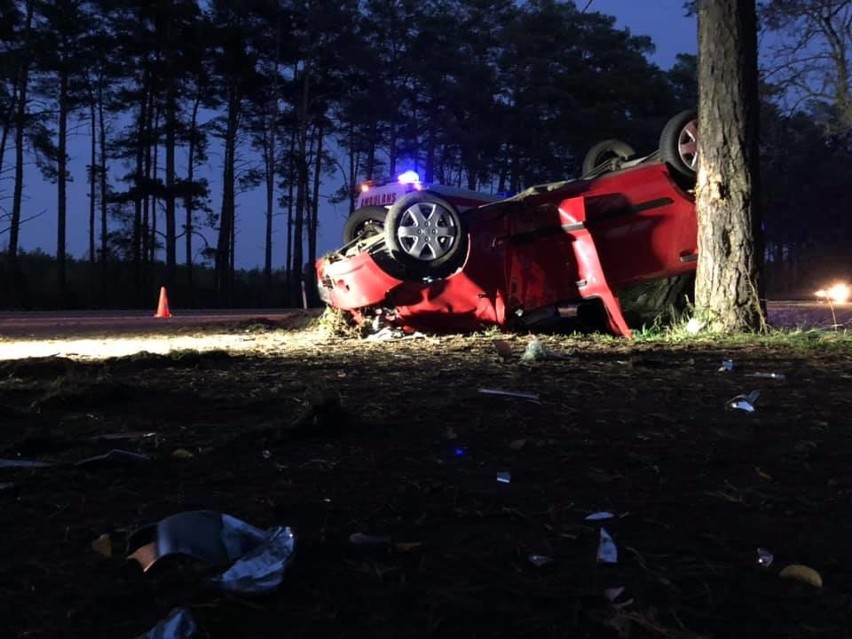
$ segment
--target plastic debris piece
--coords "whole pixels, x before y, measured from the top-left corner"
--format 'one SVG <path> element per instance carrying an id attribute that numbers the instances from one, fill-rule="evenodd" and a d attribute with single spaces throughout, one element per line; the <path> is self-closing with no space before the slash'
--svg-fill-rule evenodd
<path id="1" fill-rule="evenodd" d="M 102 434 L 103 435 L 96 435 L 89 438 L 90 441 L 119 441 L 151 438 L 157 436 L 156 432 L 130 431 L 126 432 Z"/>
<path id="2" fill-rule="evenodd" d="M 727 402 L 727 405 L 733 409 L 751 413 L 757 411 L 754 405 L 761 392 L 758 390 L 754 390 L 746 395 L 738 395 Z"/>
<path id="3" fill-rule="evenodd" d="M 755 372 L 747 375 L 747 377 L 763 378 L 774 379 L 781 381 L 786 380 L 786 375 L 782 373 L 770 372 Z"/>
<path id="4" fill-rule="evenodd" d="M 702 320 L 696 318 L 692 318 L 687 322 L 686 329 L 687 333 L 694 335 L 698 333 L 706 327 L 706 322 Z"/>
<path id="5" fill-rule="evenodd" d="M 389 543 L 390 539 L 388 536 L 382 536 L 370 535 L 359 532 L 351 534 L 349 538 L 350 543 L 358 545 L 385 545 Z"/>
<path id="6" fill-rule="evenodd" d="M 525 362 L 543 360 L 546 358 L 546 352 L 542 344 L 539 340 L 531 340 L 528 344 L 524 352 L 521 357 L 521 361 Z"/>
<path id="7" fill-rule="evenodd" d="M 534 339 L 528 343 L 524 352 L 521 357 L 521 361 L 525 362 L 547 360 L 562 360 L 569 359 L 569 356 L 547 349 L 538 339 Z"/>
<path id="8" fill-rule="evenodd" d="M 602 512 L 597 512 L 589 515 L 584 518 L 587 521 L 597 521 L 611 519 L 615 517 L 612 513 L 604 511 L 600 511 Z"/>
<path id="9" fill-rule="evenodd" d="M 104 454 L 98 455 L 81 460 L 75 463 L 75 466 L 81 467 L 86 466 L 106 465 L 116 463 L 121 463 L 130 462 L 134 463 L 143 462 L 150 462 L 152 458 L 143 454 L 120 449 L 113 449 Z"/>
<path id="10" fill-rule="evenodd" d="M 505 361 L 512 358 L 512 348 L 506 341 L 502 340 L 493 340 L 492 343 L 499 357 Z"/>
<path id="11" fill-rule="evenodd" d="M 603 527 L 600 530 L 600 539 L 597 554 L 597 562 L 604 563 L 615 564 L 618 560 L 618 552 L 617 547 L 613 539 L 607 531 Z"/>
<path id="12" fill-rule="evenodd" d="M 212 581 L 226 591 L 240 593 L 261 593 L 268 592 L 278 587 L 292 555 L 294 544 L 294 536 L 289 527 L 277 527 L 270 530 L 265 541 L 241 557 L 219 576 Z"/>
<path id="13" fill-rule="evenodd" d="M 627 589 L 623 586 L 618 586 L 604 589 L 604 596 L 608 601 L 613 602 L 621 596 L 625 591 Z"/>
<path id="14" fill-rule="evenodd" d="M 109 534 L 105 533 L 102 534 L 91 543 L 92 550 L 105 557 L 112 557 L 112 543 Z"/>
<path id="15" fill-rule="evenodd" d="M 404 337 L 404 334 L 402 330 L 398 328 L 394 328 L 390 326 L 385 326 L 376 332 L 366 337 L 366 341 L 388 341 Z"/>
<path id="16" fill-rule="evenodd" d="M 195 457 L 194 453 L 184 448 L 178 448 L 171 453 L 171 457 L 178 459 L 190 459 Z"/>
<path id="17" fill-rule="evenodd" d="M 735 369 L 735 365 L 732 359 L 726 359 L 721 362 L 721 367 L 717 370 L 720 372 L 730 372 Z"/>
<path id="18" fill-rule="evenodd" d="M 524 399 L 536 403 L 540 403 L 540 395 L 537 393 L 531 393 L 510 391 L 498 389 L 486 388 L 480 388 L 477 389 L 479 393 L 491 395 L 502 396 Z"/>
<path id="19" fill-rule="evenodd" d="M 0 468 L 40 468 L 53 466 L 54 464 L 50 462 L 44 462 L 32 460 L 16 459 L 0 459 Z"/>
<path id="20" fill-rule="evenodd" d="M 820 589 L 823 585 L 822 577 L 818 572 L 809 566 L 797 564 L 792 564 L 787 566 L 780 571 L 779 576 L 783 578 L 793 579 Z"/>
<path id="21" fill-rule="evenodd" d="M 524 438 L 520 438 L 522 439 L 517 439 L 512 441 L 509 445 L 510 449 L 517 451 L 523 449 L 526 444 L 527 440 Z"/>
<path id="22" fill-rule="evenodd" d="M 757 563 L 762 567 L 767 568 L 773 564 L 774 558 L 773 554 L 767 549 L 758 547 L 756 553 L 757 551 Z"/>
<path id="23" fill-rule="evenodd" d="M 511 473 L 507 471 L 500 471 L 496 473 L 496 481 L 499 483 L 503 483 L 507 484 L 511 483 Z"/>
<path id="24" fill-rule="evenodd" d="M 197 636 L 198 630 L 197 624 L 189 611 L 184 608 L 175 608 L 169 615 L 150 630 L 142 635 L 138 636 L 137 639 L 191 639 Z"/>
<path id="25" fill-rule="evenodd" d="M 173 554 L 189 555 L 211 566 L 233 564 L 227 571 L 213 580 L 227 591 L 256 593 L 270 590 L 279 584 L 294 549 L 295 540 L 290 528 L 278 527 L 267 530 L 259 529 L 229 515 L 211 511 L 189 511 L 165 518 L 156 524 L 143 527 L 133 533 L 129 540 L 129 547 L 135 549 L 127 558 L 136 560 L 145 572 L 162 557 Z"/>
<path id="26" fill-rule="evenodd" d="M 535 554 L 530 554 L 528 557 L 529 562 L 535 566 L 540 567 L 550 564 L 554 562 L 553 558 L 548 556 Z"/>

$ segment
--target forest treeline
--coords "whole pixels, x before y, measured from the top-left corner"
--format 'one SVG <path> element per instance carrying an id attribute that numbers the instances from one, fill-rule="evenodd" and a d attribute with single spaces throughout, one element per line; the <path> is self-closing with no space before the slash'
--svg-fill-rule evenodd
<path id="1" fill-rule="evenodd" d="M 324 192 L 353 208 L 357 183 L 413 167 L 427 180 L 491 192 L 513 192 L 536 183 L 576 176 L 587 148 L 604 138 L 622 138 L 639 150 L 654 150 L 661 127 L 673 113 L 696 105 L 695 57 L 682 55 L 669 71 L 650 63 L 654 42 L 616 27 L 614 18 L 569 1 L 389 0 L 0 0 L 0 308 L 145 306 L 160 283 L 180 290 L 189 305 L 301 305 L 304 267 L 317 258 L 317 230 L 323 222 Z M 762 7 L 764 28 L 795 40 L 808 28 L 809 46 L 827 54 L 816 69 L 811 56 L 785 59 L 765 74 L 761 145 L 769 288 L 791 288 L 810 277 L 800 266 L 848 254 L 852 241 L 847 182 L 852 170 L 852 103 L 849 99 L 849 56 L 841 46 L 850 33 L 852 0 L 773 0 Z M 28 254 L 20 249 L 27 225 L 25 164 L 33 161 L 56 190 L 56 254 Z M 234 269 L 240 195 L 250 188 L 265 193 L 263 220 L 251 222 L 266 229 L 262 268 L 249 274 Z M 69 217 L 67 190 L 70 179 L 87 182 L 86 217 Z M 69 162 L 69 132 L 84 127 L 89 144 L 85 161 Z M 66 234 L 71 226 L 87 228 L 88 246 L 84 256 L 68 256 Z M 285 263 L 273 264 L 273 246 L 284 248 Z M 285 218 L 284 234 L 272 234 L 276 215 Z M 200 231 L 207 229 L 215 239 L 209 246 Z"/>

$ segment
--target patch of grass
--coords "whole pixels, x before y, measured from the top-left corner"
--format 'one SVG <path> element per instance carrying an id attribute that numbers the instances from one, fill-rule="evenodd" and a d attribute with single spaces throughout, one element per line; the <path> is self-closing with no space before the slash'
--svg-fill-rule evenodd
<path id="1" fill-rule="evenodd" d="M 369 327 L 364 325 L 359 325 L 354 319 L 351 314 L 346 311 L 328 306 L 316 321 L 316 325 L 327 337 L 358 338 L 365 337 L 369 332 Z"/>

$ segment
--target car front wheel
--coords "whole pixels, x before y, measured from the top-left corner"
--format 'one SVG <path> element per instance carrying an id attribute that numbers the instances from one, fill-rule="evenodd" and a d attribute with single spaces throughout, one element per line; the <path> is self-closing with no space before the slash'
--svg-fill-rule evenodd
<path id="1" fill-rule="evenodd" d="M 378 206 L 368 206 L 356 210 L 349 216 L 344 224 L 343 231 L 343 241 L 345 245 L 357 238 L 363 239 L 383 233 L 387 212 L 386 208 Z"/>
<path id="2" fill-rule="evenodd" d="M 595 176 L 605 172 L 617 170 L 626 161 L 635 156 L 635 151 L 629 144 L 617 139 L 607 139 L 593 146 L 585 156 L 582 166 L 582 177 Z"/>
<path id="3" fill-rule="evenodd" d="M 460 266 L 466 254 L 467 238 L 460 215 L 454 206 L 436 195 L 414 192 L 400 199 L 388 211 L 384 229 L 386 245 L 393 258 L 415 277 L 443 277 Z"/>
<path id="4" fill-rule="evenodd" d="M 694 179 L 697 171 L 698 143 L 697 114 L 695 110 L 690 109 L 681 112 L 670 119 L 662 131 L 660 139 L 660 154 L 663 160 L 677 172 L 686 177 Z"/>

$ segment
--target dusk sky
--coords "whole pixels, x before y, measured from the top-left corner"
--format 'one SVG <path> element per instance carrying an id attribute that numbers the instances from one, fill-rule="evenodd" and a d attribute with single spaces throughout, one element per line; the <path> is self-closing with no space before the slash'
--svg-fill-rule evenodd
<path id="1" fill-rule="evenodd" d="M 695 53 L 697 49 L 696 19 L 684 17 L 683 0 L 593 0 L 588 10 L 617 16 L 617 28 L 628 28 L 633 35 L 649 35 L 657 46 L 652 61 L 665 70 L 672 66 L 678 53 Z M 24 219 L 40 214 L 37 218 L 26 222 L 21 228 L 21 246 L 26 250 L 40 248 L 47 253 L 56 254 L 56 186 L 41 181 L 37 168 L 30 164 L 26 173 Z M 85 170 L 88 147 L 85 123 L 78 126 L 79 134 L 72 139 L 69 151 L 73 182 L 68 187 L 68 252 L 75 257 L 84 257 L 87 245 L 88 200 Z M 236 263 L 238 268 L 251 268 L 263 264 L 263 194 L 258 191 L 241 195 L 238 201 L 238 213 L 236 247 Z M 336 207 L 327 204 L 322 208 L 317 248 L 321 254 L 338 246 L 347 209 L 342 203 Z M 216 177 L 221 171 L 221 155 L 211 148 L 208 169 L 212 190 L 211 203 L 215 211 L 221 203 Z M 274 268 L 282 267 L 284 259 L 284 220 L 280 216 L 275 219 L 273 258 Z M 5 206 L 10 205 L 6 196 L 11 195 L 11 180 L 3 180 L 0 195 Z M 337 189 L 338 184 L 329 181 L 324 190 L 327 194 Z M 0 236 L 0 249 L 8 243 L 8 232 Z M 215 245 L 215 232 L 207 229 L 206 236 Z M 578 0 L 577 4 L 581 9 L 585 4 L 585 0 Z"/>

